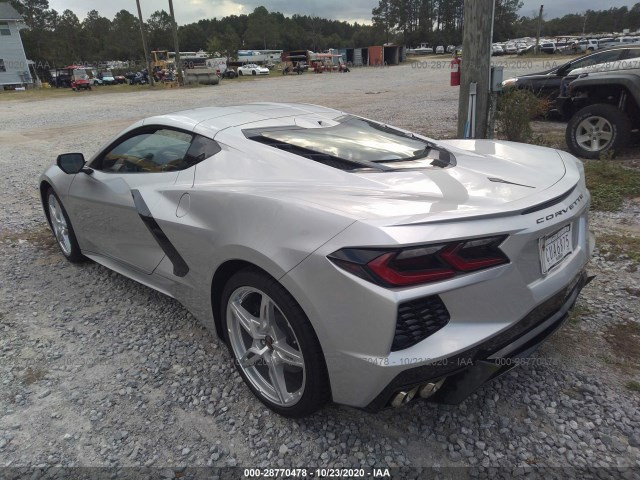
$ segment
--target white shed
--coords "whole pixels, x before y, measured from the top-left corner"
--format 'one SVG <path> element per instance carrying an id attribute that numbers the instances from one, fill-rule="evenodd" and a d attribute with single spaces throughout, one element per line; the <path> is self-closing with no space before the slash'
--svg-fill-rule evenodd
<path id="1" fill-rule="evenodd" d="M 0 89 L 5 86 L 12 85 L 18 86 L 33 83 L 32 77 L 29 71 L 29 67 L 20 35 L 20 29 L 25 28 L 22 16 L 8 3 L 0 2 Z"/>

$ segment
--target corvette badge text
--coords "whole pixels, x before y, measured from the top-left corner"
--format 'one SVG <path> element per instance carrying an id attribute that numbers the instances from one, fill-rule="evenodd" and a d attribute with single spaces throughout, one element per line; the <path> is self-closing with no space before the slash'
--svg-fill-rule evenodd
<path id="1" fill-rule="evenodd" d="M 584 198 L 584 194 L 580 194 L 570 205 L 563 209 L 558 211 L 553 214 L 550 214 L 545 217 L 541 217 L 537 219 L 536 224 L 540 224 L 546 221 L 549 221 L 555 218 L 565 214 L 572 210 L 582 202 Z"/>

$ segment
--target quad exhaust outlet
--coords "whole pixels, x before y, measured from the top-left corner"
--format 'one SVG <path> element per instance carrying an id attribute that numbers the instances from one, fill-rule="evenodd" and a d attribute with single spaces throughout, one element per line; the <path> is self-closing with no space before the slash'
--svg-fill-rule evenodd
<path id="1" fill-rule="evenodd" d="M 436 381 L 427 383 L 415 387 L 410 390 L 397 392 L 390 403 L 392 407 L 396 408 L 408 403 L 415 398 L 416 394 L 420 396 L 420 398 L 427 399 L 436 393 L 441 387 L 445 380 L 445 378 Z"/>

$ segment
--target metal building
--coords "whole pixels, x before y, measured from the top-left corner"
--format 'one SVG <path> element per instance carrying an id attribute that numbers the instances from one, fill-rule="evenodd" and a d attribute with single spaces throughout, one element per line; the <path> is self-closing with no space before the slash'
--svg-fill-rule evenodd
<path id="1" fill-rule="evenodd" d="M 8 3 L 2 2 L 0 5 L 0 88 L 4 88 L 4 86 L 19 86 L 33 83 L 32 77 L 29 71 L 29 67 L 20 35 L 20 29 L 25 28 L 22 16 Z"/>

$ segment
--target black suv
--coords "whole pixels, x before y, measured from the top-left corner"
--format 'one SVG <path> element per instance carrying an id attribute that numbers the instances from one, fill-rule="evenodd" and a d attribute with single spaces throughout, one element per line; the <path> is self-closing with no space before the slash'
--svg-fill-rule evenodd
<path id="1" fill-rule="evenodd" d="M 555 99 L 559 94 L 563 78 L 569 74 L 572 70 L 598 64 L 630 59 L 640 57 L 640 45 L 634 46 L 615 47 L 590 53 L 574 59 L 564 64 L 542 72 L 524 75 L 505 80 L 503 83 L 503 88 L 515 88 L 528 89 L 535 93 L 539 98 L 547 98 L 552 101 L 550 106 L 552 111 L 556 109 Z"/>

